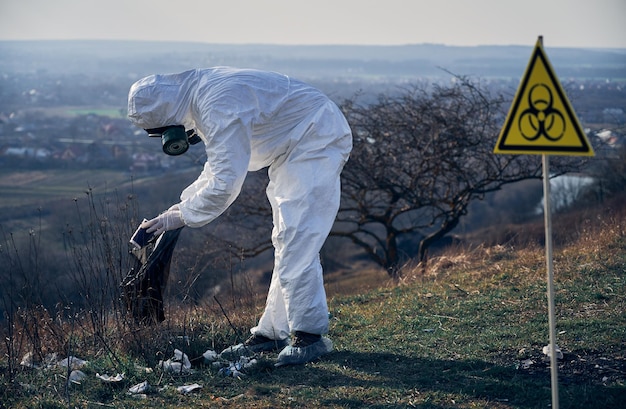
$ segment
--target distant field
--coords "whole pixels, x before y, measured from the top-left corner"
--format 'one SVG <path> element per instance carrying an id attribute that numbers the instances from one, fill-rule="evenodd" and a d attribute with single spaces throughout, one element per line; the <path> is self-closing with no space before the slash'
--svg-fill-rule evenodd
<path id="1" fill-rule="evenodd" d="M 168 186 L 176 186 L 176 196 L 178 193 L 178 189 L 184 187 L 195 179 L 198 169 L 190 168 L 182 168 L 175 172 L 170 172 L 166 175 L 159 173 L 139 175 L 132 175 L 125 171 L 106 169 L 68 169 L 24 170 L 16 170 L 0 169 L 0 209 L 10 207 L 30 205 L 42 201 L 56 199 L 72 198 L 77 195 L 82 195 L 90 188 L 95 192 L 101 194 L 110 193 L 117 189 L 130 187 L 131 185 L 135 188 L 146 187 L 158 179 L 159 185 Z"/>
<path id="2" fill-rule="evenodd" d="M 40 202 L 53 199 L 68 198 L 84 193 L 90 187 L 100 191 L 112 190 L 131 182 L 131 178 L 127 173 L 110 170 L 58 170 L 14 171 L 0 170 L 0 177 L 0 209 L 18 206 L 36 205 Z"/>
<path id="3" fill-rule="evenodd" d="M 93 114 L 103 116 L 113 117 L 118 118 L 125 117 L 125 112 L 120 109 L 111 109 L 113 108 L 105 109 L 98 109 L 100 108 L 88 109 L 83 108 L 79 109 L 69 109 L 66 111 L 67 113 L 75 116 Z"/>
<path id="4" fill-rule="evenodd" d="M 90 114 L 115 118 L 123 118 L 126 116 L 125 107 L 91 108 L 67 106 L 54 106 L 56 107 L 36 108 L 31 109 L 31 111 L 35 111 L 46 116 L 67 117 L 72 117 Z"/>
<path id="5" fill-rule="evenodd" d="M 88 197 L 96 198 L 98 204 L 100 200 L 125 202 L 130 193 L 137 197 L 141 212 L 154 213 L 176 201 L 179 193 L 179 186 L 184 187 L 195 177 L 195 171 L 188 174 L 176 173 L 168 175 L 159 174 L 147 175 L 133 175 L 124 171 L 98 169 L 72 170 L 64 169 L 11 171 L 1 168 L 0 173 L 0 227 L 10 231 L 26 231 L 33 226 L 39 226 L 44 230 L 61 228 L 64 223 L 74 221 L 76 214 L 75 198 L 81 202 L 80 206 L 84 206 Z M 177 189 L 167 189 L 173 185 Z"/>

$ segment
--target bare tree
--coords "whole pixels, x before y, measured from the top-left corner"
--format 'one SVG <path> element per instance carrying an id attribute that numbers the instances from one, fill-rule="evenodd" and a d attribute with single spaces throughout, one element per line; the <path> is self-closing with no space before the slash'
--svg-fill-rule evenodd
<path id="1" fill-rule="evenodd" d="M 594 184 L 588 187 L 588 192 L 585 192 L 588 198 L 595 196 L 596 200 L 601 201 L 605 199 L 622 195 L 626 192 L 626 144 L 614 146 L 604 143 L 602 149 L 596 149 L 597 154 L 601 159 L 594 162 L 590 172 L 594 180 Z"/>
<path id="2" fill-rule="evenodd" d="M 397 96 L 380 96 L 374 104 L 359 106 L 354 99 L 346 102 L 345 111 L 354 133 L 354 149 L 343 174 L 343 201 L 333 235 L 347 237 L 362 248 L 393 277 L 397 276 L 399 266 L 406 258 L 399 249 L 400 238 L 417 237 L 419 244 L 416 253 L 420 261 L 425 261 L 429 247 L 454 229 L 472 201 L 483 198 L 486 193 L 500 189 L 503 185 L 527 179 L 541 177 L 541 165 L 538 156 L 494 155 L 493 150 L 506 110 L 504 98 L 500 95 L 493 96 L 481 85 L 456 76 L 452 85 L 432 87 L 416 86 L 400 91 Z"/>
<path id="3" fill-rule="evenodd" d="M 500 189 L 503 185 L 542 176 L 540 156 L 534 155 L 494 155 L 493 150 L 509 104 L 501 95 L 491 95 L 485 87 L 461 77 L 456 77 L 452 85 L 431 87 L 413 86 L 394 95 L 381 95 L 372 103 L 360 105 L 353 99 L 344 102 L 343 108 L 354 133 L 354 149 L 342 175 L 342 205 L 331 235 L 349 239 L 396 278 L 401 264 L 408 258 L 416 255 L 420 261 L 425 261 L 429 247 L 444 237 L 456 227 L 472 201 L 483 199 L 486 194 Z M 240 196 L 211 233 L 222 250 L 238 257 L 251 258 L 271 250 L 271 210 L 264 194 L 267 178 L 266 172 L 259 172 L 249 177 Z M 576 168 L 577 164 L 557 159 L 552 163 L 553 177 Z M 415 251 L 402 251 L 402 244 L 416 239 Z"/>

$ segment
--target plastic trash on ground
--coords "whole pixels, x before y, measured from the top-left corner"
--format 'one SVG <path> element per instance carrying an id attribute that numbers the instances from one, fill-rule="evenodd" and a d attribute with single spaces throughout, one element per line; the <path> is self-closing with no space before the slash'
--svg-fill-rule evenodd
<path id="1" fill-rule="evenodd" d="M 249 369 L 255 366 L 258 362 L 256 359 L 242 356 L 238 361 L 234 362 L 230 362 L 226 365 L 220 368 L 217 374 L 224 377 L 232 377 L 238 379 L 240 379 L 246 375 L 242 371 L 245 369 Z"/>
<path id="2" fill-rule="evenodd" d="M 178 387 L 177 388 L 178 391 L 184 394 L 186 394 L 198 389 L 202 388 L 202 386 L 196 383 L 188 385 L 185 385 Z"/>
<path id="3" fill-rule="evenodd" d="M 295 365 L 302 364 L 313 361 L 323 355 L 332 351 L 333 347 L 332 341 L 326 337 L 322 337 L 320 340 L 306 347 L 294 347 L 290 345 L 286 347 L 279 353 L 277 362 L 274 366 L 278 367 L 286 365 Z"/>
<path id="4" fill-rule="evenodd" d="M 258 362 L 256 359 L 252 358 L 253 359 L 245 358 L 241 358 L 243 359 L 239 361 L 242 362 L 243 360 L 243 369 L 249 369 L 255 366 Z"/>
<path id="5" fill-rule="evenodd" d="M 83 379 L 87 377 L 87 375 L 83 372 L 79 370 L 73 370 L 70 374 L 69 378 L 69 382 L 77 384 L 81 384 L 80 383 Z"/>
<path id="6" fill-rule="evenodd" d="M 526 359 L 521 362 L 523 370 L 524 369 L 529 369 L 535 362 L 531 359 Z"/>
<path id="7" fill-rule="evenodd" d="M 153 371 L 153 369 L 149 367 L 146 367 L 136 364 L 134 366 L 137 371 L 139 372 L 148 373 L 152 373 Z"/>
<path id="8" fill-rule="evenodd" d="M 34 369 L 52 367 L 58 365 L 58 355 L 55 353 L 47 354 L 41 362 L 36 361 L 33 352 L 27 352 L 23 357 L 20 363 L 20 365 Z"/>
<path id="9" fill-rule="evenodd" d="M 57 363 L 57 365 L 65 367 L 70 367 L 73 369 L 79 369 L 83 367 L 88 364 L 88 361 L 72 356 L 70 356 L 66 358 L 61 360 Z"/>
<path id="10" fill-rule="evenodd" d="M 166 372 L 173 374 L 178 374 L 182 373 L 186 374 L 191 371 L 191 364 L 188 356 L 181 351 L 175 348 L 174 353 L 174 357 L 165 361 L 159 361 L 159 366 Z"/>
<path id="11" fill-rule="evenodd" d="M 27 352 L 23 357 L 20 363 L 21 366 L 29 367 L 30 368 L 34 368 L 38 366 L 35 364 L 32 352 Z"/>
<path id="12" fill-rule="evenodd" d="M 232 377 L 237 379 L 241 379 L 245 376 L 244 373 L 239 370 L 236 365 L 235 366 L 234 364 L 227 367 L 224 367 L 220 369 L 218 373 L 220 376 L 227 377 Z"/>
<path id="13" fill-rule="evenodd" d="M 236 345 L 230 346 L 223 350 L 219 355 L 220 359 L 228 360 L 237 359 L 242 356 L 253 355 L 255 352 L 248 348 L 242 343 Z"/>
<path id="14" fill-rule="evenodd" d="M 544 346 L 542 350 L 543 354 L 547 356 L 547 357 L 551 357 L 551 346 L 549 345 L 545 346 Z M 555 350 L 556 358 L 559 359 L 563 359 L 563 354 L 561 350 L 558 345 L 555 345 Z"/>
<path id="15" fill-rule="evenodd" d="M 105 374 L 101 375 L 98 373 L 96 373 L 96 378 L 100 379 L 105 382 L 109 382 L 114 383 L 119 382 L 123 380 L 125 376 L 124 373 L 119 373 L 114 376 L 112 376 Z"/>
<path id="16" fill-rule="evenodd" d="M 144 381 L 129 388 L 129 394 L 141 394 L 146 393 L 150 390 L 150 386 L 148 382 L 149 381 Z"/>
<path id="17" fill-rule="evenodd" d="M 215 351 L 212 350 L 208 350 L 202 354 L 204 358 L 204 362 L 207 363 L 211 363 L 217 360 L 219 356 Z"/>

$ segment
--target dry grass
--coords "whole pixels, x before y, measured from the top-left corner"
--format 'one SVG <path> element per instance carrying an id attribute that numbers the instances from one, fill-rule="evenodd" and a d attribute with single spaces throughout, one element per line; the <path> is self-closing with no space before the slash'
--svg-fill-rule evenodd
<path id="1" fill-rule="evenodd" d="M 260 277 L 243 275 L 231 284 L 236 293 L 224 293 L 195 304 L 188 301 L 168 305 L 166 321 L 158 326 L 143 328 L 124 321 L 104 334 L 94 334 L 87 313 L 69 318 L 40 311 L 14 326 L 13 341 L 23 340 L 11 350 L 15 360 L 33 348 L 29 341 L 37 333 L 41 356 L 52 351 L 62 356 L 72 354 L 90 361 L 87 380 L 65 390 L 64 371 L 53 368 L 44 371 L 15 367 L 10 375 L 6 358 L 2 363 L 4 393 L 0 397 L 1 407 L 175 407 L 308 407 L 355 408 L 360 407 L 485 408 L 520 409 L 548 407 L 550 400 L 549 370 L 540 350 L 547 342 L 547 317 L 545 309 L 545 257 L 543 245 L 520 239 L 493 246 L 473 245 L 449 250 L 429 260 L 428 268 L 406 265 L 400 283 L 390 282 L 384 271 L 367 269 L 364 265 L 325 278 L 332 318 L 331 335 L 336 351 L 319 361 L 301 367 L 273 368 L 274 355 L 262 355 L 259 365 L 240 380 L 222 377 L 212 368 L 203 364 L 202 353 L 209 349 L 217 351 L 246 337 L 248 328 L 255 325 L 263 308 L 265 287 L 256 285 Z M 558 237 L 555 254 L 559 343 L 566 355 L 559 368 L 562 380 L 561 401 L 564 408 L 614 408 L 626 398 L 626 316 L 626 212 L 618 202 L 601 210 L 588 209 L 565 217 L 556 214 L 554 222 Z M 151 374 L 142 373 L 135 365 L 155 368 L 159 361 L 170 357 L 175 347 L 185 351 L 192 360 L 194 373 L 177 377 L 157 369 Z M 126 395 L 129 386 L 147 379 L 155 388 L 143 401 Z M 125 372 L 128 379 L 120 386 L 105 385 L 94 378 L 95 373 Z M 204 387 L 192 395 L 182 395 L 166 385 L 178 386 L 198 382 Z M 533 361 L 526 369 L 521 363 Z"/>

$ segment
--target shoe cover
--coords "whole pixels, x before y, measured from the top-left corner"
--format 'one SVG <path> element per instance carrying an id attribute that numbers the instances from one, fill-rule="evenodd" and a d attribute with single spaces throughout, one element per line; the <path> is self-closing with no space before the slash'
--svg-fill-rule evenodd
<path id="1" fill-rule="evenodd" d="M 313 361 L 321 356 L 330 352 L 333 350 L 333 345 L 331 340 L 326 337 L 322 337 L 320 340 L 306 347 L 294 347 L 290 345 L 284 348 L 279 354 L 277 362 L 274 366 L 278 367 L 288 365 L 298 365 Z"/>
<path id="2" fill-rule="evenodd" d="M 248 357 L 255 355 L 257 353 L 262 352 L 273 351 L 282 348 L 287 345 L 288 341 L 285 339 L 281 340 L 273 340 L 266 342 L 253 345 L 246 345 L 242 343 L 226 348 L 220 353 L 219 358 L 228 360 L 237 359 L 243 356 Z"/>

